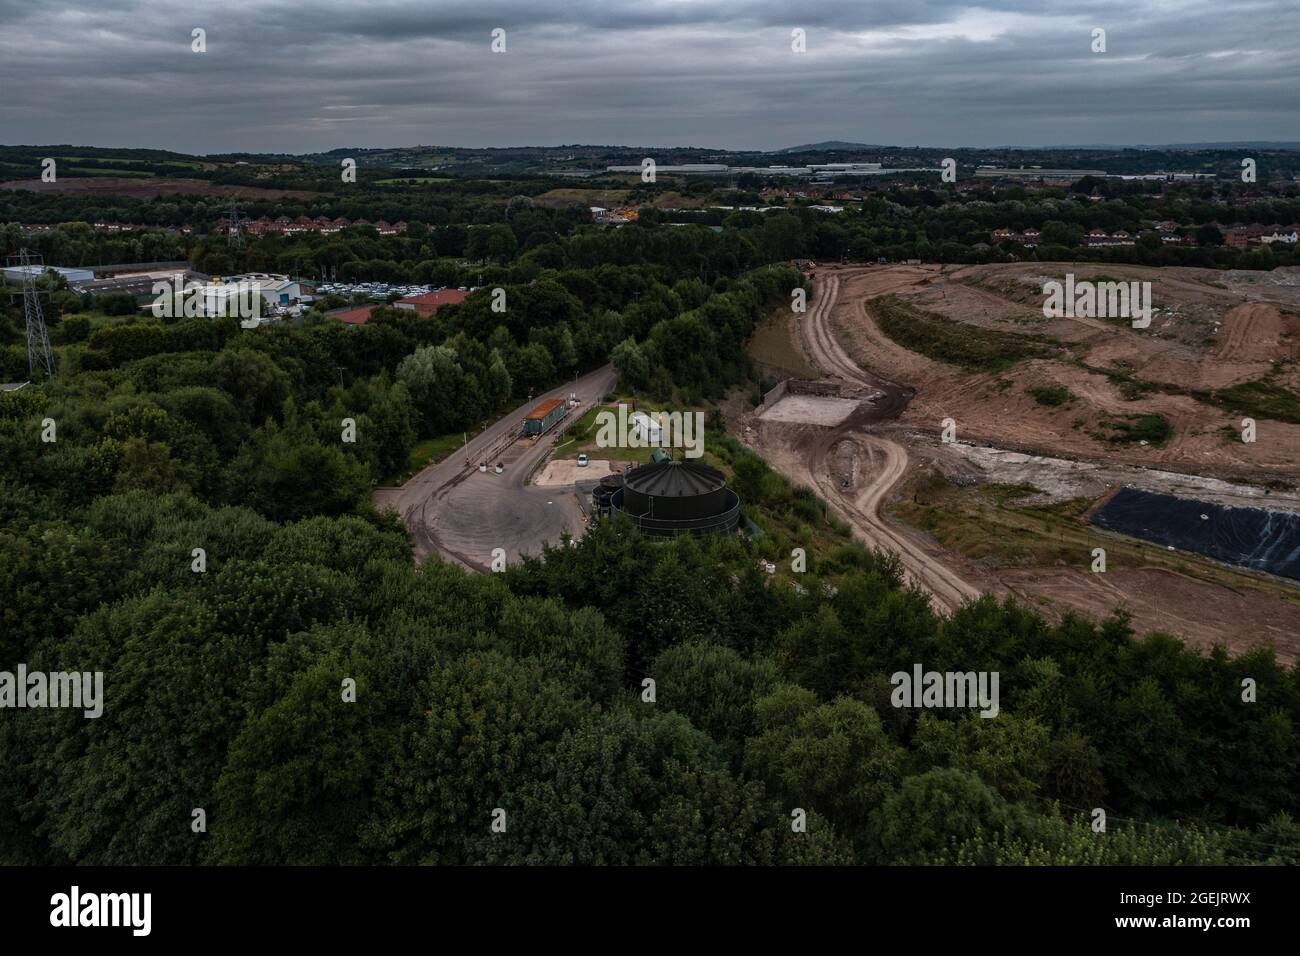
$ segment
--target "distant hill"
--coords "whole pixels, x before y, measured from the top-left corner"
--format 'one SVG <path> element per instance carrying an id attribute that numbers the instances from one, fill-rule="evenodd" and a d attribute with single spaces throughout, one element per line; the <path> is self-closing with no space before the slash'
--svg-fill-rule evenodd
<path id="1" fill-rule="evenodd" d="M 786 148 L 770 151 L 779 154 L 842 151 L 857 151 L 879 149 L 880 147 L 866 144 L 841 141 L 826 141 L 817 143 Z"/>
<path id="2" fill-rule="evenodd" d="M 1187 151 L 1241 149 L 1300 150 L 1300 142 L 1286 141 L 1237 141 L 1235 142 L 1215 142 L 1168 144 L 1131 144 L 1127 145 L 1109 144 L 1087 144 L 1040 147 L 1008 147 L 1028 150 L 1041 149 L 1111 150 L 1115 151 L 1132 150 Z"/>

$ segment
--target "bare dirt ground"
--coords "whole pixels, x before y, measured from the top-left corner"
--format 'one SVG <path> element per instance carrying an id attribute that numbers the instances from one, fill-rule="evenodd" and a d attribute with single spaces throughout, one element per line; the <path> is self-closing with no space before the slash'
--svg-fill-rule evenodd
<path id="1" fill-rule="evenodd" d="M 1260 646 L 1272 646 L 1278 659 L 1288 665 L 1300 658 L 1300 608 L 1274 601 L 1262 608 L 1259 594 L 1207 582 L 1159 568 L 1116 569 L 1105 574 L 1088 574 L 1073 568 L 1006 569 L 1000 576 L 1009 589 L 1027 603 L 1046 602 L 1050 613 L 1066 609 L 1097 619 L 1119 606 L 1127 610 L 1138 633 L 1160 630 L 1177 635 L 1192 647 L 1207 648 L 1221 643 L 1235 654 Z"/>
<path id="2" fill-rule="evenodd" d="M 881 505 L 907 469 L 907 455 L 902 446 L 882 436 L 866 434 L 863 425 L 895 416 L 911 398 L 911 391 L 861 369 L 842 348 L 831 330 L 829 314 L 837 302 L 841 276 L 832 272 L 820 286 L 812 308 L 799 323 L 800 341 L 813 365 L 850 386 L 875 390 L 881 396 L 831 429 L 757 421 L 751 432 L 761 453 L 777 468 L 797 483 L 814 487 L 868 545 L 898 553 L 911 580 L 929 592 L 937 609 L 952 610 L 981 592 L 957 571 L 955 559 L 940 555 L 937 548 L 906 528 L 895 524 L 882 514 Z"/>
<path id="3" fill-rule="evenodd" d="M 542 487 L 572 486 L 578 480 L 597 480 L 616 471 L 614 464 L 607 460 L 590 459 L 587 466 L 579 466 L 575 460 L 567 459 L 556 459 L 547 463 L 533 479 L 533 484 Z"/>
<path id="4" fill-rule="evenodd" d="M 1009 447 L 1028 447 L 1066 456 L 1102 457 L 1139 464 L 1157 464 L 1236 478 L 1300 481 L 1300 425 L 1260 420 L 1255 443 L 1234 440 L 1243 416 L 1188 395 L 1153 390 L 1127 397 L 1112 372 L 1184 390 L 1207 390 L 1263 378 L 1280 362 L 1284 372 L 1300 359 L 1300 319 L 1290 308 L 1300 308 L 1300 285 L 1268 285 L 1249 294 L 1253 297 L 1273 296 L 1273 301 L 1242 302 L 1245 294 L 1208 285 L 1225 275 L 1207 270 L 1029 263 L 980 267 L 892 266 L 843 272 L 829 323 L 861 367 L 920 387 L 900 420 L 936 432 L 945 418 L 955 419 L 959 437 Z M 891 292 L 922 308 L 970 325 L 1048 336 L 1067 345 L 1058 357 L 1022 362 L 1009 372 L 973 372 L 921 355 L 897 344 L 880 330 L 866 301 Z M 1152 281 L 1155 306 L 1164 310 L 1146 331 L 1095 318 L 1043 318 L 1041 281 L 1062 277 L 1068 269 L 1081 278 L 1092 275 Z M 1173 428 L 1172 438 L 1161 447 L 1108 442 L 1108 423 L 1148 413 L 1163 415 Z M 1072 399 L 1056 407 L 1041 404 L 1025 389 L 1066 387 Z M 1192 321 L 1174 316 L 1195 311 L 1200 318 L 1188 341 L 1180 337 Z M 1006 287 L 1010 299 L 988 291 Z"/>
<path id="5" fill-rule="evenodd" d="M 1270 644 L 1285 662 L 1300 654 L 1300 591 L 1280 578 L 1232 569 L 1192 556 L 1146 561 L 1126 538 L 1122 565 L 1096 575 L 1082 565 L 1015 566 L 973 561 L 892 515 L 893 506 L 922 473 L 938 470 L 959 485 L 1032 485 L 1025 505 L 1099 498 L 1125 484 L 1230 504 L 1300 510 L 1300 426 L 1259 418 L 1259 439 L 1252 445 L 1233 438 L 1241 417 L 1190 394 L 1173 394 L 1157 387 L 1125 388 L 1124 375 L 1184 391 L 1216 389 L 1265 377 L 1289 387 L 1300 350 L 1300 276 L 1283 270 L 1262 274 L 1202 270 L 1033 263 L 982 267 L 889 265 L 819 268 L 810 313 L 793 317 L 797 341 L 809 362 L 828 378 L 852 387 L 877 389 L 879 396 L 837 425 L 819 424 L 816 414 L 780 422 L 741 412 L 741 435 L 792 481 L 816 488 L 865 543 L 899 553 L 910 579 L 930 593 L 936 608 L 949 610 L 980 593 L 1011 594 L 1055 617 L 1072 610 L 1098 619 L 1124 607 L 1139 631 L 1170 631 L 1198 648 L 1222 643 L 1235 652 Z M 1024 360 L 1003 371 L 965 369 L 910 351 L 883 334 L 866 303 L 886 293 L 972 327 L 1041 336 L 1057 344 L 1051 357 Z M 1149 330 L 1095 318 L 1051 319 L 1042 316 L 1042 282 L 1070 271 L 1082 278 L 1152 281 L 1156 313 Z M 1108 442 L 1104 423 L 1150 413 L 1163 415 L 1174 431 L 1163 446 Z M 1059 406 L 1041 404 L 1026 388 L 1066 387 L 1071 397 Z M 937 439 L 944 418 L 955 419 L 960 445 L 941 444 Z M 1076 544 L 1098 533 L 1080 519 L 1070 519 Z"/>
<path id="6" fill-rule="evenodd" d="M 857 409 L 859 403 L 850 399 L 804 395 L 786 395 L 760 416 L 764 421 L 808 423 L 832 426 L 840 424 Z"/>

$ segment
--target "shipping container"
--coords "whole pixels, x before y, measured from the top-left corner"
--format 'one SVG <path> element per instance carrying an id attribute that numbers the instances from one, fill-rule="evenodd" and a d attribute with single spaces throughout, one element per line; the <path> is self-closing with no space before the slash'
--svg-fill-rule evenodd
<path id="1" fill-rule="evenodd" d="M 527 436 L 540 436 L 548 431 L 565 416 L 568 410 L 565 402 L 561 399 L 551 399 L 541 403 L 528 413 L 523 422 L 523 434 Z"/>

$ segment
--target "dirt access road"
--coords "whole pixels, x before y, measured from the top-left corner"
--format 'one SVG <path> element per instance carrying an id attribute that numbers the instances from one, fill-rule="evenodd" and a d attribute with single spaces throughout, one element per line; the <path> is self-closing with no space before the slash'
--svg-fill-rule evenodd
<path id="1" fill-rule="evenodd" d="M 555 436 L 564 425 L 577 420 L 614 388 L 618 375 L 609 364 L 545 393 L 514 410 L 471 439 L 465 452 L 458 451 L 417 473 L 400 488 L 375 489 L 375 507 L 394 510 L 414 538 L 417 562 L 434 554 L 473 570 L 488 570 L 494 549 L 504 549 L 508 563 L 516 561 L 524 554 L 539 555 L 545 542 L 557 544 L 565 530 L 576 536 L 582 532 L 584 514 L 572 488 L 529 486 L 526 480 L 552 449 Z M 524 415 L 543 400 L 566 397 L 576 391 L 579 404 L 560 425 L 537 441 L 518 437 Z M 506 466 L 499 476 L 493 469 L 498 460 Z M 488 472 L 478 471 L 479 461 L 487 461 Z"/>
<path id="2" fill-rule="evenodd" d="M 823 273 L 817 284 L 811 309 L 798 325 L 801 344 L 809 359 L 825 376 L 848 385 L 868 388 L 882 393 L 876 401 L 832 429 L 785 429 L 766 427 L 759 430 L 762 453 L 791 480 L 817 488 L 820 494 L 868 545 L 898 554 L 910 579 L 929 593 L 937 610 L 951 611 L 982 593 L 957 571 L 950 558 L 908 529 L 892 524 L 882 513 L 882 505 L 906 473 L 909 459 L 905 446 L 868 430 L 870 424 L 895 418 L 910 401 L 913 391 L 862 370 L 838 343 L 829 318 L 838 298 L 842 275 L 856 274 L 854 269 Z"/>
<path id="3" fill-rule="evenodd" d="M 1187 563 L 1156 560 L 1140 549 L 1103 575 L 1090 572 L 1089 548 L 1108 539 L 1088 526 L 1061 526 L 1069 547 L 1048 560 L 1000 556 L 990 560 L 948 548 L 937 538 L 887 516 L 885 509 L 915 476 L 941 476 L 963 489 L 971 483 L 1031 484 L 1063 499 L 1100 496 L 1113 486 L 1127 484 L 1212 500 L 1216 484 L 1234 506 L 1258 506 L 1264 492 L 1233 481 L 1238 470 L 1269 478 L 1294 460 L 1287 430 L 1300 427 L 1269 421 L 1270 442 L 1261 451 L 1213 436 L 1214 409 L 1170 407 L 1193 399 L 1156 393 L 1141 402 L 1166 413 L 1195 455 L 1171 441 L 1169 449 L 1101 444 L 1073 427 L 1070 419 L 1112 409 L 1121 414 L 1134 408 L 1104 376 L 1084 372 L 1064 361 L 1024 361 L 1013 373 L 956 369 L 907 350 L 879 331 L 863 302 L 888 293 L 923 299 L 926 307 L 977 327 L 1039 331 L 1042 318 L 1022 303 L 956 283 L 969 267 L 892 265 L 885 267 L 838 266 L 817 269 L 817 288 L 808 314 L 796 317 L 792 335 L 809 363 L 853 390 L 885 393 L 834 427 L 743 416 L 746 438 L 781 474 L 815 489 L 866 544 L 898 553 L 909 578 L 931 594 L 936 609 L 950 609 L 978 592 L 1014 597 L 1055 617 L 1070 611 L 1099 621 L 1120 606 L 1130 613 L 1137 632 L 1168 631 L 1201 650 L 1224 643 L 1232 654 L 1270 645 L 1285 663 L 1300 657 L 1300 606 L 1283 586 L 1264 576 L 1187 557 Z M 1224 335 L 1206 343 L 1205 330 L 1218 312 L 1200 322 L 1193 346 L 1177 346 L 1193 357 L 1212 349 L 1253 361 L 1287 357 L 1271 350 L 1286 331 L 1270 310 L 1232 302 L 1211 287 L 1223 319 Z M 1178 344 L 1162 338 L 1148 343 L 1123 329 L 1082 327 L 1073 338 L 1061 323 L 1049 330 L 1064 341 L 1085 341 L 1093 351 L 1113 349 L 1116 338 L 1158 357 Z M 1044 407 L 1020 389 L 1047 384 L 1067 385 L 1077 399 L 1062 409 Z M 942 445 L 934 433 L 947 415 L 961 419 L 966 445 Z M 1085 489 L 1070 475 L 1081 469 L 1100 472 Z M 1028 528 L 1006 517 L 988 533 Z M 1031 466 L 1007 459 L 1018 455 L 1036 457 Z M 994 380 L 1001 376 L 1018 385 L 1001 390 Z M 1009 433 L 1018 452 L 1005 447 Z"/>

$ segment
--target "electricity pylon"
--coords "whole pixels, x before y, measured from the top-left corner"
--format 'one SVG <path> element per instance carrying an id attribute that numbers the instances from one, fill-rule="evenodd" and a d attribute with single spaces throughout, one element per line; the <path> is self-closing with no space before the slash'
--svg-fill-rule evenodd
<path id="1" fill-rule="evenodd" d="M 37 368 L 41 369 L 47 378 L 54 376 L 54 358 L 39 298 L 40 293 L 36 285 L 36 280 L 44 271 L 42 258 L 24 248 L 15 256 L 9 257 L 9 264 L 20 268 L 21 273 L 27 348 L 30 374 L 35 378 Z"/>
<path id="2" fill-rule="evenodd" d="M 230 246 L 236 249 L 241 249 L 243 245 L 243 233 L 240 209 L 234 197 L 232 197 L 228 215 L 227 239 Z"/>

